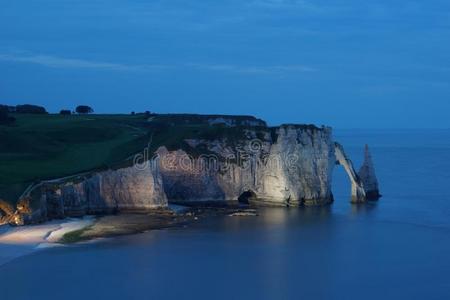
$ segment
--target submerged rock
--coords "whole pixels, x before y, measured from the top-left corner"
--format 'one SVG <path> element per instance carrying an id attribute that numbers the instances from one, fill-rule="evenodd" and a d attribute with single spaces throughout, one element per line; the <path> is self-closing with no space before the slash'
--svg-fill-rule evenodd
<path id="1" fill-rule="evenodd" d="M 235 217 L 239 217 L 254 216 L 258 216 L 258 214 L 256 210 L 253 210 L 250 209 L 246 210 L 240 210 L 232 213 L 227 216 Z"/>

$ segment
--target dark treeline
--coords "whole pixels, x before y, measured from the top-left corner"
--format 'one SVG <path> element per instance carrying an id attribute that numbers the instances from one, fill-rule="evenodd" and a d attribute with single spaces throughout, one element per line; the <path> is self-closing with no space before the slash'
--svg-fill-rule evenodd
<path id="1" fill-rule="evenodd" d="M 0 124 L 2 125 L 14 123 L 15 119 L 11 114 L 49 114 L 44 107 L 38 105 L 26 104 L 13 106 L 0 104 Z M 90 114 L 94 112 L 93 108 L 87 105 L 78 105 L 73 112 L 71 109 L 64 109 L 60 110 L 59 115 L 83 114 Z M 143 114 L 149 117 L 152 113 L 149 110 L 142 113 L 134 111 L 130 113 L 133 115 L 139 115 Z"/>
<path id="2" fill-rule="evenodd" d="M 9 113 L 14 113 L 35 114 L 46 114 L 48 113 L 44 107 L 36 105 L 27 104 L 23 104 L 23 105 L 12 106 L 4 105 L 0 105 L 0 109 L 3 111 L 7 111 Z"/>
<path id="3" fill-rule="evenodd" d="M 1 105 L 0 103 L 0 124 L 9 124 L 14 123 L 15 119 L 14 117 L 10 115 L 11 113 L 22 114 L 47 114 L 47 112 L 45 108 L 41 106 L 28 104 L 13 106 L 5 105 Z"/>

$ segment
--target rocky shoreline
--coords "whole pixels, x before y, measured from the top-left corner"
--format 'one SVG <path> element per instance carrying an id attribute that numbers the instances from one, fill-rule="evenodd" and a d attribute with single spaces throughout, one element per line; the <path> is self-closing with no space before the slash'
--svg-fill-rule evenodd
<path id="1" fill-rule="evenodd" d="M 8 225 L 1 226 L 0 237 L 0 244 L 19 245 L 27 245 L 31 247 L 39 248 L 54 245 L 71 244 L 105 238 L 142 233 L 147 231 L 187 226 L 193 222 L 203 218 L 218 216 L 229 216 L 236 217 L 257 216 L 257 209 L 253 208 L 230 204 L 216 205 L 208 205 L 197 205 L 190 207 L 185 207 L 180 211 L 168 209 L 157 209 L 143 213 L 122 213 L 107 215 L 68 219 L 47 222 L 39 225 L 31 225 L 19 227 L 12 227 Z"/>
<path id="2" fill-rule="evenodd" d="M 144 213 L 132 213 L 109 215 L 98 217 L 96 221 L 91 225 L 79 230 L 66 233 L 58 243 L 67 244 L 74 243 L 101 238 L 109 238 L 118 236 L 142 233 L 152 230 L 156 230 L 177 227 L 184 227 L 200 219 L 210 217 L 225 216 L 238 217 L 257 216 L 257 209 L 248 207 L 231 206 L 227 205 L 219 206 L 197 206 L 188 208 L 183 212 L 179 213 L 166 209 L 162 209 Z"/>

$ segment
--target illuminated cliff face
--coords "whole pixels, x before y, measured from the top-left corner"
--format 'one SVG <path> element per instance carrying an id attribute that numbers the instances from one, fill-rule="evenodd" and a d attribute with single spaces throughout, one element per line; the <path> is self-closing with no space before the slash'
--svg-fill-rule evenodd
<path id="1" fill-rule="evenodd" d="M 85 179 L 57 184 L 48 184 L 43 186 L 42 190 L 44 191 L 41 196 L 41 210 L 40 214 L 50 218 L 58 218 L 68 216 L 80 216 L 88 214 L 107 213 L 130 210 L 144 210 L 158 208 L 167 206 L 167 199 L 163 190 L 160 176 L 150 169 L 140 170 L 132 166 L 131 167 L 114 170 L 110 170 L 96 173 Z"/>
<path id="2" fill-rule="evenodd" d="M 209 132 L 198 138 L 179 134 L 178 139 L 166 145 L 163 140 L 152 154 L 141 155 L 142 161 L 126 167 L 96 172 L 79 176 L 75 179 L 50 181 L 41 184 L 38 191 L 41 210 L 32 213 L 43 218 L 57 218 L 67 216 L 133 210 L 144 210 L 168 206 L 168 202 L 181 203 L 216 201 L 240 201 L 261 204 L 288 206 L 311 205 L 323 205 L 333 201 L 332 190 L 332 174 L 336 163 L 342 165 L 349 176 L 352 190 L 352 202 L 359 203 L 367 200 L 367 191 L 379 190 L 370 156 L 366 151 L 366 161 L 358 176 L 351 161 L 344 152 L 343 147 L 333 141 L 331 128 L 308 125 L 285 125 L 271 128 L 259 123 L 254 126 L 244 126 L 212 127 L 214 135 Z M 173 125 L 171 133 L 177 134 L 173 128 L 178 129 L 180 125 Z"/>
<path id="3" fill-rule="evenodd" d="M 251 202 L 284 205 L 311 205 L 328 203 L 332 201 L 331 187 L 331 175 L 335 163 L 333 142 L 330 128 L 319 128 L 300 126 L 286 125 L 278 128 L 273 132 L 265 131 L 259 132 L 250 130 L 246 132 L 247 138 L 233 143 L 224 138 L 219 138 L 212 140 L 188 140 L 191 147 L 204 149 L 209 155 L 194 157 L 181 150 L 169 151 L 164 147 L 160 147 L 157 152 L 159 159 L 158 167 L 163 179 L 164 189 L 169 200 L 181 202 L 204 201 L 236 201 L 245 193 L 249 193 Z M 210 168 L 204 169 L 206 160 Z"/>
<path id="4" fill-rule="evenodd" d="M 235 201 L 244 197 L 252 203 L 294 206 L 301 205 L 320 205 L 332 202 L 331 182 L 333 169 L 336 163 L 344 167 L 351 185 L 351 203 L 362 203 L 369 199 L 374 199 L 373 195 L 378 194 L 378 185 L 372 163 L 367 148 L 365 163 L 358 174 L 340 144 L 333 142 L 331 128 L 316 128 L 300 126 L 280 126 L 272 136 L 266 131 L 260 139 L 256 138 L 262 132 L 246 131 L 247 139 L 231 144 L 226 139 L 204 140 L 187 140 L 191 147 L 205 149 L 208 155 L 194 157 L 182 150 L 169 151 L 164 147 L 160 147 L 157 152 L 157 165 L 163 179 L 164 190 L 169 200 L 179 202 L 218 201 Z"/>

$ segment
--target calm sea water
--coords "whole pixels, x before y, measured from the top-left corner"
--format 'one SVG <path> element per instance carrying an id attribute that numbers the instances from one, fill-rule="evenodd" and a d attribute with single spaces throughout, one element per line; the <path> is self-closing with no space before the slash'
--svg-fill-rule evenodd
<path id="1" fill-rule="evenodd" d="M 450 130 L 381 131 L 353 130 L 336 132 L 335 136 L 345 147 L 357 166 L 361 163 L 364 142 L 370 144 L 384 198 L 378 202 L 359 206 L 349 204 L 349 183 L 343 170 L 337 169 L 334 178 L 335 203 L 330 207 L 309 209 L 264 209 L 259 217 L 225 217 L 203 220 L 186 228 L 155 231 L 143 234 L 118 238 L 99 243 L 44 250 L 12 261 L 0 267 L 0 299 L 450 299 Z"/>

